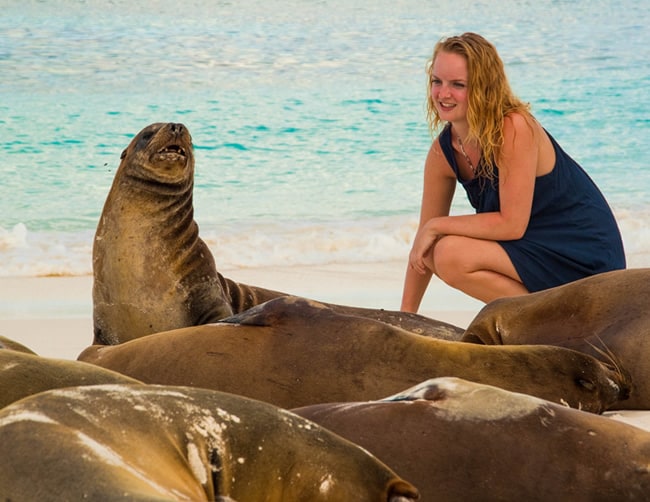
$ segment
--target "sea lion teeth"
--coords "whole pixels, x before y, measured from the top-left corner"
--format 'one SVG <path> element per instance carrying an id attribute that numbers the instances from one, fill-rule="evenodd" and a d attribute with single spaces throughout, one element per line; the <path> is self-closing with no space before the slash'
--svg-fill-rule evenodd
<path id="1" fill-rule="evenodd" d="M 186 154 L 185 150 L 182 146 L 176 145 L 172 145 L 165 147 L 158 152 L 159 153 L 174 153 L 178 154 L 182 156 L 186 156 Z"/>

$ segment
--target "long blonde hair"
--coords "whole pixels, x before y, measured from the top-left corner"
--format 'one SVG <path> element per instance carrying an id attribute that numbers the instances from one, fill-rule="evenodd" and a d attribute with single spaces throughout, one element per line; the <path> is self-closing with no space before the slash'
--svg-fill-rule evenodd
<path id="1" fill-rule="evenodd" d="M 435 46 L 432 57 L 428 62 L 426 71 L 428 78 L 427 118 L 432 134 L 441 128 L 443 122 L 439 116 L 430 93 L 433 64 L 438 54 L 444 52 L 459 54 L 467 59 L 468 75 L 468 104 L 467 119 L 469 127 L 469 139 L 477 141 L 482 153 L 482 158 L 477 169 L 477 175 L 494 180 L 496 160 L 499 156 L 504 142 L 504 117 L 510 112 L 519 112 L 531 120 L 530 105 L 522 101 L 512 93 L 505 71 L 504 65 L 494 45 L 483 37 L 475 33 L 468 32 L 461 35 L 449 37 L 441 40 Z"/>

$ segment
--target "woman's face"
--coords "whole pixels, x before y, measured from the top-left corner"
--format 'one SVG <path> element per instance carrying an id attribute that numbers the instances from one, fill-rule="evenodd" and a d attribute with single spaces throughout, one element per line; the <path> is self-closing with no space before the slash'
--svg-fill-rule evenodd
<path id="1" fill-rule="evenodd" d="M 434 60 L 431 71 L 431 84 L 430 91 L 432 100 L 441 120 L 451 122 L 465 121 L 467 116 L 468 102 L 468 75 L 467 62 L 465 57 L 455 53 L 440 51 Z"/>

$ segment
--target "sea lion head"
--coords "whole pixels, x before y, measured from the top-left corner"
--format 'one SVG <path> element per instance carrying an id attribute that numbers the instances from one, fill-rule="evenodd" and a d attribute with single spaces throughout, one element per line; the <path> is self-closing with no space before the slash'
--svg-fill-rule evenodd
<path id="1" fill-rule="evenodd" d="M 142 130 L 136 135 L 126 149 L 121 154 L 121 168 L 128 168 L 131 176 L 146 182 L 177 185 L 188 182 L 192 183 L 194 172 L 194 157 L 192 139 L 188 129 L 185 125 L 178 123 L 153 123 Z"/>

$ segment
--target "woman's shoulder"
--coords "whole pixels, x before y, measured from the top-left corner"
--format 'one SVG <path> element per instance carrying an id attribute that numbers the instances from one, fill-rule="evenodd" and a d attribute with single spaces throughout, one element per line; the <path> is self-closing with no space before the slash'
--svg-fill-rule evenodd
<path id="1" fill-rule="evenodd" d="M 519 142 L 527 138 L 531 141 L 538 142 L 547 135 L 543 127 L 532 114 L 527 112 L 513 111 L 504 116 L 503 135 L 506 143 L 508 143 L 508 139 Z"/>
<path id="2" fill-rule="evenodd" d="M 541 127 L 541 126 L 534 116 L 530 113 L 526 111 L 515 110 L 510 112 L 509 112 L 504 115 L 504 130 L 508 129 L 508 128 L 517 130 L 526 126 L 530 128 L 531 127 Z"/>

